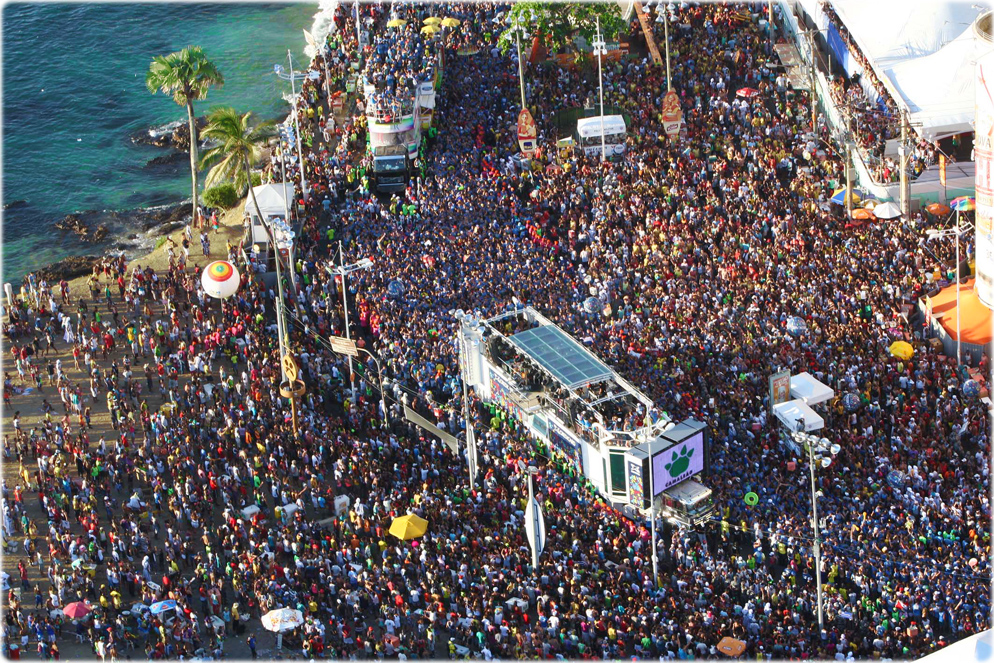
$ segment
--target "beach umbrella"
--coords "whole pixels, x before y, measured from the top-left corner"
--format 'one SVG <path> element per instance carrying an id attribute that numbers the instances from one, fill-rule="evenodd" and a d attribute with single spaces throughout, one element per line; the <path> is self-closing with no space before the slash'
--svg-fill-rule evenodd
<path id="1" fill-rule="evenodd" d="M 436 25 L 442 23 L 442 19 L 438 17 L 429 17 L 423 20 L 424 24 L 429 25 Z"/>
<path id="2" fill-rule="evenodd" d="M 853 412 L 859 409 L 861 402 L 858 396 L 852 393 L 846 393 L 842 398 L 842 402 L 844 409 L 848 412 Z"/>
<path id="3" fill-rule="evenodd" d="M 457 19 L 448 17 L 441 20 L 441 25 L 452 28 L 460 26 L 460 21 Z"/>
<path id="4" fill-rule="evenodd" d="M 71 619 L 79 619 L 89 614 L 92 610 L 89 606 L 81 602 L 74 602 L 67 605 L 64 609 L 63 613 Z"/>
<path id="5" fill-rule="evenodd" d="M 756 97 L 760 95 L 760 91 L 754 88 L 750 87 L 746 87 L 739 89 L 735 94 L 740 97 L 750 99 Z"/>
<path id="6" fill-rule="evenodd" d="M 950 206 L 952 210 L 963 212 L 966 211 L 975 211 L 975 198 L 967 196 L 962 196 L 951 201 Z"/>
<path id="7" fill-rule="evenodd" d="M 387 22 L 387 27 L 394 28 L 404 27 L 407 23 L 407 21 L 403 19 L 393 19 Z"/>
<path id="8" fill-rule="evenodd" d="M 389 529 L 390 534 L 402 540 L 407 540 L 419 538 L 425 534 L 427 530 L 428 522 L 414 514 L 408 514 L 394 520 Z"/>
<path id="9" fill-rule="evenodd" d="M 845 204 L 846 200 L 847 191 L 844 187 L 835 191 L 830 199 L 832 203 Z M 858 189 L 853 189 L 851 194 L 853 202 L 857 202 L 866 197 L 864 192 Z"/>
<path id="10" fill-rule="evenodd" d="M 858 208 L 852 211 L 852 219 L 857 220 L 872 220 L 876 218 L 874 212 L 868 209 L 862 208 Z"/>
<path id="11" fill-rule="evenodd" d="M 962 389 L 964 394 L 969 397 L 973 398 L 978 396 L 981 389 L 980 384 L 975 380 L 971 379 L 965 381 Z"/>
<path id="12" fill-rule="evenodd" d="M 240 284 L 240 275 L 233 264 L 224 260 L 219 260 L 211 263 L 205 267 L 201 277 L 201 284 L 205 292 L 213 298 L 222 299 L 232 296 L 237 291 Z"/>
<path id="13" fill-rule="evenodd" d="M 433 35 L 439 32 L 440 28 L 435 25 L 429 24 L 421 27 L 421 33 Z"/>
<path id="14" fill-rule="evenodd" d="M 903 341 L 897 341 L 889 346 L 889 350 L 890 354 L 905 361 L 909 360 L 914 354 L 914 350 L 910 343 Z"/>
<path id="15" fill-rule="evenodd" d="M 586 312 L 592 314 L 596 313 L 601 307 L 599 299 L 592 296 L 587 298 L 584 302 L 583 307 Z"/>
<path id="16" fill-rule="evenodd" d="M 299 610 L 288 608 L 279 608 L 271 611 L 262 616 L 261 620 L 264 627 L 270 631 L 280 633 L 293 629 L 303 624 L 304 620 L 302 614 Z"/>
<path id="17" fill-rule="evenodd" d="M 787 319 L 786 328 L 787 332 L 793 336 L 799 336 L 805 332 L 807 328 L 806 322 L 802 318 L 794 316 Z"/>
<path id="18" fill-rule="evenodd" d="M 153 615 L 157 615 L 167 611 L 176 609 L 176 600 L 165 600 L 154 603 L 149 607 L 149 610 Z"/>
<path id="19" fill-rule="evenodd" d="M 933 215 L 940 216 L 948 214 L 951 211 L 949 206 L 941 203 L 936 202 L 930 204 L 926 206 L 926 210 Z"/>
<path id="20" fill-rule="evenodd" d="M 899 206 L 892 202 L 887 202 L 876 206 L 873 210 L 873 214 L 878 218 L 887 220 L 897 218 L 901 216 L 901 210 Z"/>

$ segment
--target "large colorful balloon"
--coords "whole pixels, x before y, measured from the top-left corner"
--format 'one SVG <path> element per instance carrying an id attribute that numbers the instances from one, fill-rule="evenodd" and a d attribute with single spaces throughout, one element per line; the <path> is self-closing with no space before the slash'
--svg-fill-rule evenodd
<path id="1" fill-rule="evenodd" d="M 203 271 L 201 280 L 202 286 L 208 295 L 215 298 L 222 299 L 229 297 L 238 290 L 240 283 L 240 276 L 234 265 L 227 261 L 220 260 L 210 263 Z"/>

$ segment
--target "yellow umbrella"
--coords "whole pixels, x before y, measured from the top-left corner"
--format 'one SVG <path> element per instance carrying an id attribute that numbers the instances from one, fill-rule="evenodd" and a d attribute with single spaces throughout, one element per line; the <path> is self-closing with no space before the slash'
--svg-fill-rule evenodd
<path id="1" fill-rule="evenodd" d="M 407 21 L 402 19 L 392 19 L 387 23 L 387 27 L 393 28 L 402 27 L 406 25 Z"/>
<path id="2" fill-rule="evenodd" d="M 425 18 L 424 23 L 428 25 L 437 25 L 442 23 L 442 19 L 437 17 L 430 17 L 426 19 Z"/>
<path id="3" fill-rule="evenodd" d="M 458 19 L 447 17 L 441 21 L 441 25 L 448 27 L 457 27 L 460 25 L 460 21 Z"/>
<path id="4" fill-rule="evenodd" d="M 413 514 L 408 514 L 394 520 L 389 529 L 390 534 L 402 540 L 408 540 L 418 538 L 422 536 L 426 533 L 428 522 L 425 520 Z"/>
<path id="5" fill-rule="evenodd" d="M 435 34 L 439 32 L 440 28 L 433 24 L 429 24 L 421 27 L 421 33 L 426 34 Z"/>
<path id="6" fill-rule="evenodd" d="M 889 346 L 889 352 L 894 356 L 905 361 L 909 360 L 914 354 L 914 350 L 910 343 L 903 341 L 898 341 Z"/>

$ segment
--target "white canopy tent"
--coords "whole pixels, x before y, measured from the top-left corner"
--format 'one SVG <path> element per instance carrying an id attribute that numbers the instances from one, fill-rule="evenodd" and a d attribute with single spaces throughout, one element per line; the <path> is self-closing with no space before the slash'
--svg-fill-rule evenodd
<path id="1" fill-rule="evenodd" d="M 990 629 L 964 638 L 918 660 L 922 662 L 933 663 L 960 663 L 990 661 L 994 655 L 994 636 Z"/>
<path id="2" fill-rule="evenodd" d="M 799 399 L 809 405 L 815 405 L 830 400 L 835 397 L 834 390 L 829 387 L 815 378 L 807 372 L 803 372 L 790 378 L 790 396 L 795 399 Z"/>
<path id="3" fill-rule="evenodd" d="M 249 196 L 246 201 L 245 210 L 251 218 L 252 228 L 252 243 L 262 245 L 268 245 L 268 236 L 257 213 L 255 202 L 258 202 L 258 211 L 263 215 L 263 219 L 268 220 L 275 217 L 282 219 L 286 216 L 286 200 L 293 201 L 294 189 L 292 183 L 272 183 L 253 187 L 255 201 Z"/>
<path id="4" fill-rule="evenodd" d="M 776 417 L 787 429 L 793 432 L 809 432 L 819 430 L 824 427 L 824 419 L 800 398 L 775 405 L 773 409 Z M 798 425 L 803 418 L 803 429 Z"/>
<path id="5" fill-rule="evenodd" d="M 919 131 L 923 138 L 932 140 L 959 133 L 971 132 L 975 113 L 976 95 L 976 73 L 975 66 L 978 58 L 994 49 L 986 42 L 977 38 L 973 30 L 969 29 L 937 51 L 927 56 L 904 61 L 885 70 L 885 74 L 907 108 L 912 122 L 921 124 Z"/>
<path id="6" fill-rule="evenodd" d="M 860 49 L 879 71 L 903 61 L 929 56 L 970 29 L 979 12 L 968 3 L 945 0 L 876 0 L 872 2 L 865 0 L 831 0 L 832 6 Z"/>
<path id="7" fill-rule="evenodd" d="M 928 141 L 972 130 L 975 100 L 975 63 L 979 56 L 992 50 L 990 45 L 977 37 L 973 25 L 981 12 L 968 3 L 942 0 L 832 0 L 832 6 L 856 44 L 899 105 L 907 109 L 917 132 Z"/>

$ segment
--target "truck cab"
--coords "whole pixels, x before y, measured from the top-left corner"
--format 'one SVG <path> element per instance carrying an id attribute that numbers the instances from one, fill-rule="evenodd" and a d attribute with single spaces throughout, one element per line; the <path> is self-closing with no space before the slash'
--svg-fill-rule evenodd
<path id="1" fill-rule="evenodd" d="M 377 191 L 385 193 L 402 191 L 406 188 L 410 172 L 410 159 L 406 145 L 387 145 L 373 148 L 373 177 L 375 185 Z"/>
<path id="2" fill-rule="evenodd" d="M 695 527 L 711 520 L 716 508 L 713 498 L 711 489 L 692 479 L 688 479 L 664 491 L 659 498 L 662 502 L 660 511 L 670 522 L 691 527 Z"/>

